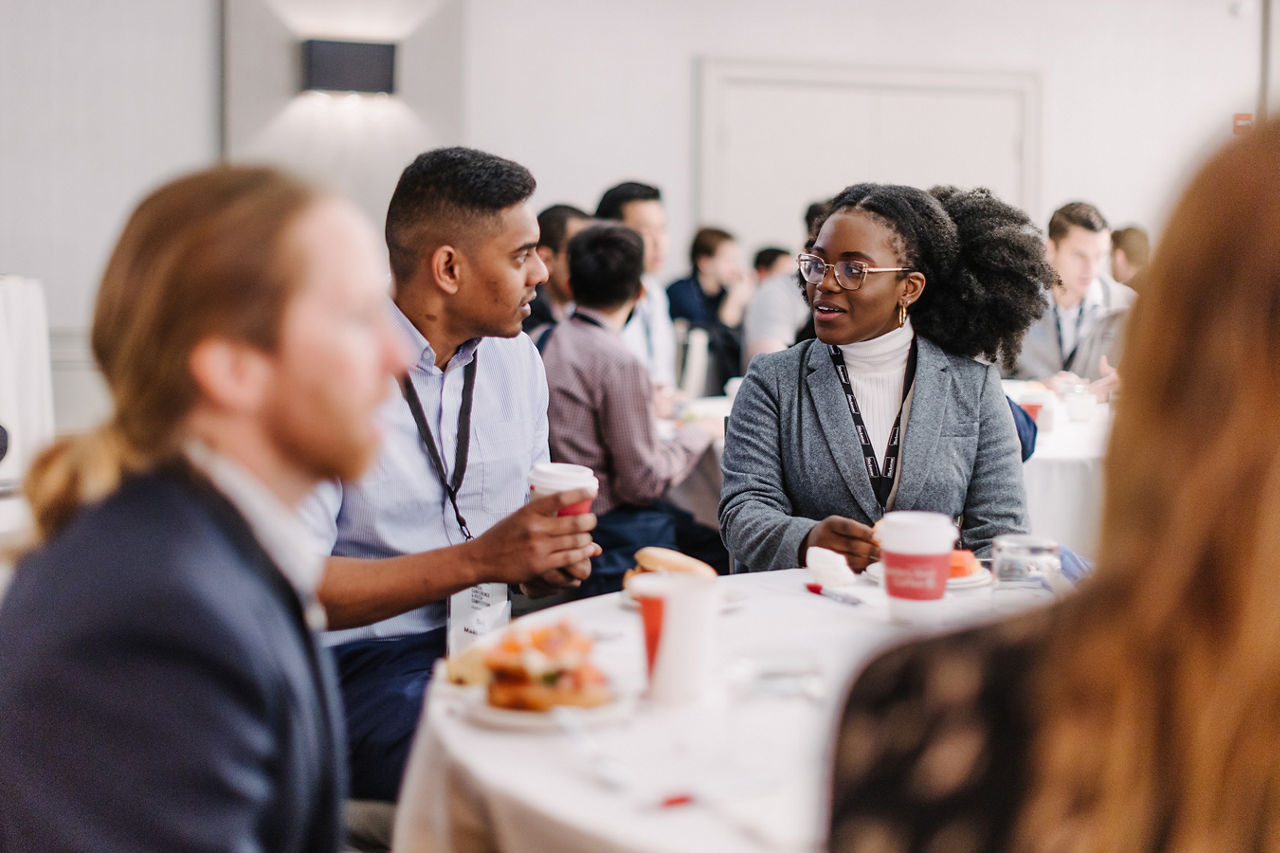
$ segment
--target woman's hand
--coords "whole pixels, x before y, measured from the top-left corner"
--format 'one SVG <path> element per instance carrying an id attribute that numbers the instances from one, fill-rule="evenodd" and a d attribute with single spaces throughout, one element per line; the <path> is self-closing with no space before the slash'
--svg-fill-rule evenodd
<path id="1" fill-rule="evenodd" d="M 829 516 L 812 528 L 805 540 L 805 551 L 810 547 L 821 547 L 844 555 L 849 566 L 855 573 L 860 573 L 871 563 L 877 561 L 880 557 L 879 547 L 873 540 L 873 529 L 869 526 L 849 518 L 837 516 Z"/>

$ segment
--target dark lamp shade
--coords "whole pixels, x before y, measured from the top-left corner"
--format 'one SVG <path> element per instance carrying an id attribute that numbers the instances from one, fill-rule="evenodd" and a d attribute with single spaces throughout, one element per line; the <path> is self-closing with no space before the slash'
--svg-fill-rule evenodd
<path id="1" fill-rule="evenodd" d="M 323 40 L 307 40 L 302 43 L 303 61 L 303 90 L 321 90 L 394 93 L 395 44 Z"/>

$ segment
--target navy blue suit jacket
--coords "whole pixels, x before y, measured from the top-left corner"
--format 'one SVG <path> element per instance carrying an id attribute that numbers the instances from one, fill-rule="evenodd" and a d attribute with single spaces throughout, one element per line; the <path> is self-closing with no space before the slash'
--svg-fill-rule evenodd
<path id="1" fill-rule="evenodd" d="M 334 851 L 341 845 L 342 745 L 331 667 L 306 626 L 297 596 L 253 537 L 246 522 L 218 492 L 184 468 L 129 479 L 102 503 L 83 509 L 66 530 L 21 561 L 0 611 L 0 851 Z"/>

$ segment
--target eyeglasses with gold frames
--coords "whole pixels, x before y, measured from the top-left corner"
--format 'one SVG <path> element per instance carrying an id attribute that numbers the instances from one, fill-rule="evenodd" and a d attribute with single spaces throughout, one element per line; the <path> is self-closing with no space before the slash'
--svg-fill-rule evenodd
<path id="1" fill-rule="evenodd" d="M 895 268 L 871 267 L 859 261 L 843 260 L 832 263 L 828 263 L 816 255 L 801 253 L 796 258 L 799 272 L 803 280 L 810 284 L 819 285 L 825 278 L 828 270 L 832 270 L 838 286 L 845 290 L 855 291 L 861 288 L 868 274 L 887 272 L 914 272 L 913 268 Z"/>

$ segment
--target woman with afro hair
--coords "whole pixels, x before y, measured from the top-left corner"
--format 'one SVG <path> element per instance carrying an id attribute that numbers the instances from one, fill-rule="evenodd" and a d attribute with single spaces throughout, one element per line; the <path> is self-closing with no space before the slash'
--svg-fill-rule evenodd
<path id="1" fill-rule="evenodd" d="M 817 338 L 753 360 L 739 392 L 728 425 L 723 458 L 724 484 L 718 516 L 729 551 L 746 571 L 805 566 L 807 549 L 817 545 L 843 554 L 851 568 L 859 572 L 880 556 L 870 528 L 889 509 L 939 511 L 959 520 L 962 546 L 985 554 L 994 536 L 1027 530 L 1019 441 L 994 361 L 1011 365 L 1027 328 L 1044 311 L 1046 291 L 1055 279 L 1038 230 L 1024 213 L 985 191 L 868 184 L 849 186 L 834 199 L 825 218 L 817 224 L 812 250 L 798 257 L 799 280 L 812 313 Z"/>

